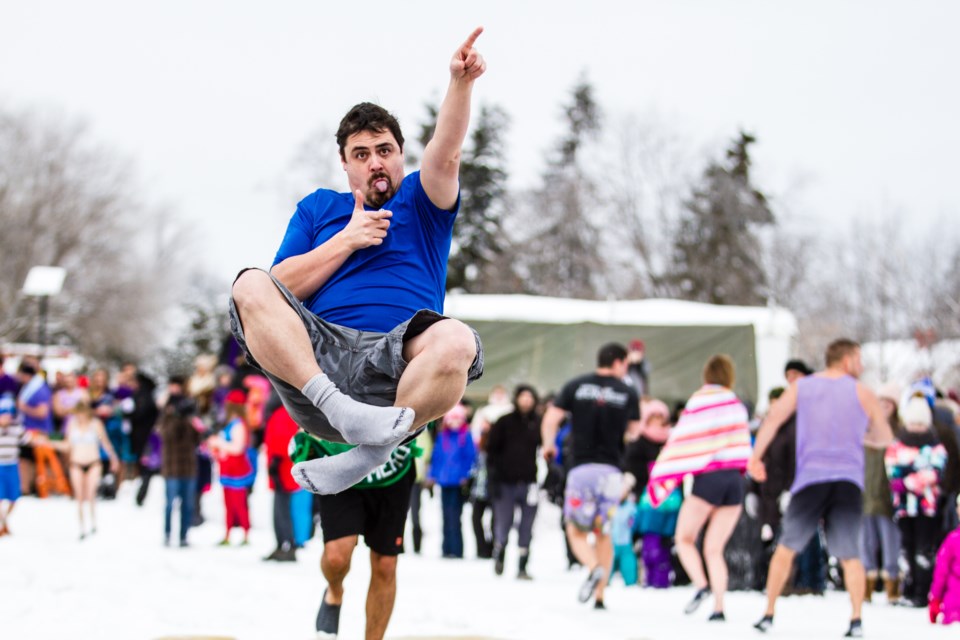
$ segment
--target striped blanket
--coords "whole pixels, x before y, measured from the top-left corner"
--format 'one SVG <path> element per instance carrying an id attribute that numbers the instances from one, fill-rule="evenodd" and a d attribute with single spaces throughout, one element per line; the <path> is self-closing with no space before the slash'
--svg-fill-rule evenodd
<path id="1" fill-rule="evenodd" d="M 747 410 L 734 393 L 727 388 L 715 385 L 705 385 L 690 398 L 678 422 L 652 468 L 648 488 L 652 503 L 656 506 L 689 474 L 698 474 L 727 469 L 745 470 L 751 453 L 751 446 Z"/>

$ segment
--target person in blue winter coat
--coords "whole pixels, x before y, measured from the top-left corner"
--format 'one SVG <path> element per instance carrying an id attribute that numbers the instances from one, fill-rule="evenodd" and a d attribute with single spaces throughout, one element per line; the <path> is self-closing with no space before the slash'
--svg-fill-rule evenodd
<path id="1" fill-rule="evenodd" d="M 441 428 L 434 447 L 426 482 L 427 486 L 439 485 L 441 490 L 442 518 L 443 522 L 442 553 L 445 558 L 463 558 L 462 512 L 468 489 L 470 473 L 477 456 L 477 452 L 467 420 L 467 409 L 461 402 L 444 415 Z"/>

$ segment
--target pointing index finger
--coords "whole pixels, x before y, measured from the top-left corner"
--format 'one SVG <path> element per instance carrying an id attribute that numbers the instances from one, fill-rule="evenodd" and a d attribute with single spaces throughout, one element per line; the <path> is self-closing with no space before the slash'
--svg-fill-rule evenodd
<path id="1" fill-rule="evenodd" d="M 477 38 L 481 35 L 483 31 L 483 27 L 479 26 L 474 30 L 464 43 L 460 49 L 468 49 L 472 48 Z"/>

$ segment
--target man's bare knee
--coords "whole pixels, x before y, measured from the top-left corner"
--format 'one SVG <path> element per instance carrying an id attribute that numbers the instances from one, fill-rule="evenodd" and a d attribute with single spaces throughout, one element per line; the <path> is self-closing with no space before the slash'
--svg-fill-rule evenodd
<path id="1" fill-rule="evenodd" d="M 256 269 L 250 269 L 241 274 L 235 282 L 232 288 L 232 296 L 238 309 L 248 309 L 259 303 L 264 304 L 270 295 L 276 295 L 278 291 L 273 281 L 266 272 Z"/>
<path id="2" fill-rule="evenodd" d="M 466 325 L 458 320 L 448 319 L 434 325 L 436 332 L 431 338 L 434 342 L 432 348 L 441 352 L 441 362 L 449 363 L 451 367 L 458 369 L 470 366 L 476 357 L 477 350 L 476 339 L 472 330 Z"/>
<path id="3" fill-rule="evenodd" d="M 372 576 L 381 582 L 392 582 L 396 577 L 397 560 L 396 556 L 388 556 L 377 554 L 371 551 L 371 570 Z"/>

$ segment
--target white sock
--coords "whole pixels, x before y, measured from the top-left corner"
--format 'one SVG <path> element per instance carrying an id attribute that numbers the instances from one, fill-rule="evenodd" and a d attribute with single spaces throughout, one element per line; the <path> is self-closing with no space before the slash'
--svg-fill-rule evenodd
<path id="1" fill-rule="evenodd" d="M 301 391 L 325 416 L 332 427 L 338 431 L 349 444 L 381 445 L 396 444 L 408 435 L 415 418 L 415 412 L 409 407 L 378 407 L 359 402 L 342 393 L 325 374 L 319 373 L 309 380 Z"/>
<path id="2" fill-rule="evenodd" d="M 340 454 L 308 460 L 294 465 L 291 473 L 296 482 L 306 490 L 323 495 L 340 493 L 356 484 L 387 461 L 396 445 L 359 445 Z"/>

